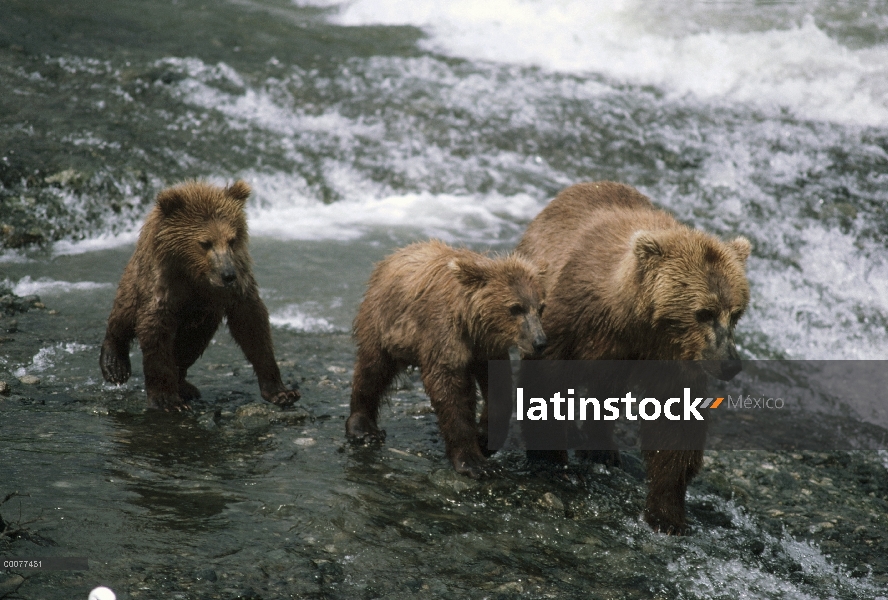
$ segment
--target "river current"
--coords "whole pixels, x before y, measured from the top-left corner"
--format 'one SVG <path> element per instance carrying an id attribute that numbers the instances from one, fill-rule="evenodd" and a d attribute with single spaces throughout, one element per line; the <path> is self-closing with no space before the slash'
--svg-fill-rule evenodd
<path id="1" fill-rule="evenodd" d="M 508 251 L 528 223 L 561 188 L 579 181 L 609 179 L 634 185 L 684 222 L 727 239 L 739 234 L 750 238 L 750 307 L 737 329 L 738 348 L 745 359 L 886 360 L 888 344 L 888 5 L 874 1 L 543 1 L 235 0 L 4 0 L 0 5 L 0 284 L 19 296 L 38 295 L 45 307 L 0 318 L 0 376 L 12 389 L 0 399 L 0 500 L 0 517 L 31 532 L 0 543 L 1 557 L 87 556 L 89 571 L 0 571 L 0 598 L 82 599 L 99 584 L 114 588 L 118 598 L 450 598 L 867 599 L 888 597 L 888 455 L 883 451 L 712 451 L 689 491 L 690 536 L 654 535 L 639 518 L 646 487 L 638 453 L 626 452 L 624 468 L 551 475 L 529 471 L 519 451 L 497 454 L 504 475 L 480 483 L 455 475 L 447 464 L 431 407 L 415 372 L 400 381 L 380 419 L 389 436 L 381 448 L 352 448 L 344 437 L 354 348 L 349 329 L 374 262 L 407 243 L 432 237 L 484 251 Z M 256 276 L 271 316 L 276 352 L 285 381 L 301 386 L 298 410 L 277 412 L 262 405 L 254 374 L 223 327 L 189 375 L 204 394 L 190 415 L 146 413 L 140 351 L 133 349 L 134 378 L 120 388 L 102 382 L 97 355 L 118 280 L 157 191 L 189 177 L 223 184 L 243 177 L 255 190 L 247 208 Z M 886 429 L 885 411 L 854 417 Z"/>

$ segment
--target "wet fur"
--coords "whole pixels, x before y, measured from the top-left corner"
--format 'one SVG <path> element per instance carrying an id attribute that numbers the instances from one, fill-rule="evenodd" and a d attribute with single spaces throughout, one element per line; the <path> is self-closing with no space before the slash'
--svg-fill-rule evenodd
<path id="1" fill-rule="evenodd" d="M 396 376 L 409 365 L 418 366 L 437 417 L 448 455 L 456 471 L 478 478 L 486 469 L 487 360 L 508 359 L 508 349 L 516 344 L 523 353 L 534 353 L 546 343 L 539 319 L 543 296 L 540 270 L 521 257 L 488 258 L 465 249 L 454 249 L 438 241 L 409 245 L 379 263 L 370 278 L 367 291 L 353 325 L 357 348 L 350 416 L 345 427 L 350 438 L 383 440 L 386 434 L 376 426 L 380 403 Z M 480 428 L 476 421 L 476 382 L 480 388 L 485 402 Z"/>
<path id="2" fill-rule="evenodd" d="M 611 182 L 582 183 L 563 190 L 531 223 L 515 252 L 547 267 L 547 309 L 542 323 L 550 341 L 543 358 L 566 360 L 630 359 L 705 360 L 705 372 L 729 380 L 740 366 L 733 340 L 733 329 L 748 304 L 749 290 L 744 267 L 751 248 L 747 239 L 739 237 L 727 243 L 678 223 L 670 214 L 656 208 L 649 199 L 630 186 Z M 650 487 L 644 517 L 655 530 L 680 534 L 686 527 L 684 504 L 687 484 L 702 466 L 702 451 L 692 450 L 644 451 Z M 597 427 L 612 450 L 595 454 L 594 458 L 615 465 L 620 457 L 612 440 L 612 427 Z M 691 435 L 705 440 L 705 422 Z M 642 429 L 642 440 L 652 432 Z"/>
<path id="3" fill-rule="evenodd" d="M 186 380 L 187 370 L 204 351 L 224 317 L 232 335 L 256 371 L 263 399 L 279 404 L 288 404 L 298 399 L 298 392 L 284 388 L 274 356 L 267 310 L 259 296 L 248 248 L 248 236 L 244 206 L 251 190 L 245 182 L 239 180 L 227 188 L 191 181 L 162 191 L 142 228 L 134 254 L 127 265 L 119 285 L 101 350 L 100 365 L 105 381 L 121 384 L 128 380 L 131 370 L 129 351 L 133 338 L 138 338 L 142 350 L 146 389 L 149 407 L 165 410 L 187 409 L 189 401 L 200 397 L 200 391 Z"/>

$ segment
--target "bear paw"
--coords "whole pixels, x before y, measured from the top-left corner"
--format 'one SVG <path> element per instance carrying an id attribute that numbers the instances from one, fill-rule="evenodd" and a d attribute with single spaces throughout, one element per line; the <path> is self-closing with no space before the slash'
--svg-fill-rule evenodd
<path id="1" fill-rule="evenodd" d="M 184 380 L 181 380 L 178 385 L 178 394 L 185 402 L 198 399 L 202 396 L 200 390 L 190 383 Z"/>
<path id="2" fill-rule="evenodd" d="M 284 388 L 279 390 L 271 392 L 267 392 L 261 389 L 261 396 L 267 401 L 281 407 L 286 407 L 291 405 L 300 399 L 301 395 L 300 392 L 294 389 L 288 389 Z"/>
<path id="3" fill-rule="evenodd" d="M 131 364 L 128 352 L 118 352 L 114 343 L 110 340 L 106 340 L 102 343 L 100 358 L 100 366 L 104 379 L 110 383 L 119 384 L 123 384 L 129 379 L 131 372 Z"/>
<path id="4" fill-rule="evenodd" d="M 177 393 L 148 392 L 148 407 L 151 409 L 161 410 L 167 412 L 180 412 L 184 410 L 191 410 L 190 405 Z"/>
<path id="5" fill-rule="evenodd" d="M 664 508 L 654 510 L 649 508 L 644 511 L 644 519 L 654 532 L 669 535 L 684 535 L 690 531 L 683 515 Z"/>
<path id="6" fill-rule="evenodd" d="M 469 452 L 462 450 L 457 450 L 452 455 L 451 460 L 453 467 L 459 473 L 475 479 L 481 479 L 490 477 L 496 474 L 497 470 L 496 465 L 487 461 L 479 451 L 475 453 Z"/>
<path id="7" fill-rule="evenodd" d="M 386 437 L 386 431 L 379 429 L 375 423 L 365 413 L 355 413 L 351 414 L 346 423 L 346 433 L 349 439 L 354 443 L 361 443 L 365 444 L 374 443 L 383 443 Z"/>

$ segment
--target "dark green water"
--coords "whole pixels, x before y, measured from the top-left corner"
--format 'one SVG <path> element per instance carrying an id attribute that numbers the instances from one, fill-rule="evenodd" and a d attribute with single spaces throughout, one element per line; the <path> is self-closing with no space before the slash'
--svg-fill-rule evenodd
<path id="1" fill-rule="evenodd" d="M 458 477 L 449 469 L 427 399 L 415 374 L 402 381 L 380 418 L 389 438 L 381 448 L 351 448 L 343 439 L 354 348 L 348 332 L 373 263 L 407 242 L 434 237 L 480 249 L 508 250 L 552 194 L 575 181 L 608 178 L 634 184 L 684 221 L 724 237 L 744 234 L 754 243 L 748 271 L 753 301 L 737 332 L 744 358 L 888 359 L 888 87 L 888 11 L 878 2 L 813 2 L 494 3 L 290 2 L 284 0 L 63 2 L 3 0 L 0 11 L 0 281 L 21 296 L 38 293 L 46 308 L 0 318 L 0 378 L 13 388 L 0 399 L 0 495 L 20 493 L 0 507 L 5 522 L 25 524 L 31 537 L 0 540 L 0 557 L 87 556 L 89 571 L 0 571 L 0 598 L 83 599 L 97 584 L 112 587 L 120 599 L 350 598 L 865 599 L 888 597 L 888 453 L 712 451 L 689 493 L 690 536 L 656 536 L 639 520 L 646 488 L 637 454 L 627 453 L 624 468 L 565 475 L 531 473 L 517 451 L 496 456 L 504 475 L 481 483 Z M 280 414 L 262 403 L 252 371 L 223 329 L 191 372 L 203 395 L 191 415 L 146 414 L 139 351 L 133 350 L 134 377 L 119 389 L 101 382 L 97 354 L 115 287 L 156 191 L 188 177 L 249 180 L 255 192 L 248 209 L 257 279 L 271 314 L 276 351 L 285 381 L 301 385 L 299 408 Z M 874 427 L 888 427 L 882 411 L 835 405 L 834 411 Z"/>

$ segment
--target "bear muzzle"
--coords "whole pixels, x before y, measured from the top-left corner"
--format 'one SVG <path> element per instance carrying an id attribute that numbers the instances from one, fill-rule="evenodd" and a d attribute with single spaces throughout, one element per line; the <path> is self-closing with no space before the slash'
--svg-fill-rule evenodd
<path id="1" fill-rule="evenodd" d="M 540 356 L 549 343 L 543 329 L 539 317 L 535 315 L 529 314 L 523 320 L 521 331 L 521 338 L 517 344 L 521 353 L 525 355 Z"/>

